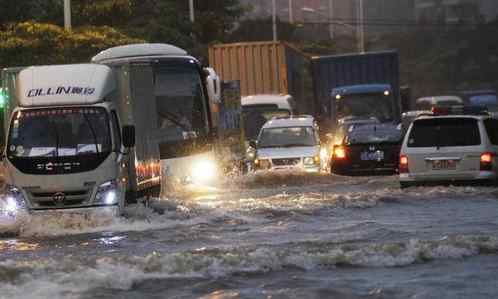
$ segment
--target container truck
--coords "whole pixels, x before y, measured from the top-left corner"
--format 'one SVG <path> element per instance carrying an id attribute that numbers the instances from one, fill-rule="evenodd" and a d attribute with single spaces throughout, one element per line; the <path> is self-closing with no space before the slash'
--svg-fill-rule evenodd
<path id="1" fill-rule="evenodd" d="M 314 115 L 317 107 L 314 99 L 311 72 L 311 57 L 305 54 L 290 44 L 283 42 L 248 42 L 244 43 L 222 44 L 213 45 L 209 49 L 209 63 L 217 71 L 222 81 L 240 81 L 241 93 L 243 97 L 251 96 L 278 95 L 290 95 L 293 99 L 297 113 Z M 268 106 L 269 112 L 272 108 Z"/>
<path id="2" fill-rule="evenodd" d="M 39 66 L 25 68 L 4 83 L 9 89 L 10 113 L 6 120 L 7 128 L 2 163 L 5 169 L 5 180 L 4 189 L 0 197 L 0 211 L 13 217 L 20 210 L 34 213 L 43 210 L 108 210 L 114 213 L 120 213 L 126 203 L 140 196 L 156 194 L 166 185 L 175 182 L 187 186 L 213 177 L 216 171 L 213 159 L 212 143 L 213 135 L 209 107 L 207 78 L 209 73 L 203 71 L 198 61 L 179 48 L 164 44 L 137 44 L 108 49 L 93 57 L 91 64 Z"/>

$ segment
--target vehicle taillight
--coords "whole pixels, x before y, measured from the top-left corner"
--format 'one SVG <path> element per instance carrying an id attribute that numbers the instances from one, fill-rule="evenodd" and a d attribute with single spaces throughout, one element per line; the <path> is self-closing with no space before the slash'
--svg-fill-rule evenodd
<path id="1" fill-rule="evenodd" d="M 333 152 L 333 158 L 340 160 L 346 158 L 346 149 L 344 147 L 340 146 L 335 146 Z"/>
<path id="2" fill-rule="evenodd" d="M 408 173 L 409 171 L 409 162 L 408 157 L 404 155 L 400 155 L 399 164 L 399 173 Z"/>
<path id="3" fill-rule="evenodd" d="M 435 115 L 449 115 L 450 113 L 450 108 L 448 107 L 441 107 L 433 106 L 431 110 L 431 112 Z"/>
<path id="4" fill-rule="evenodd" d="M 493 166 L 493 153 L 487 152 L 483 153 L 482 153 L 480 157 L 480 170 L 484 171 L 488 171 L 492 170 Z"/>

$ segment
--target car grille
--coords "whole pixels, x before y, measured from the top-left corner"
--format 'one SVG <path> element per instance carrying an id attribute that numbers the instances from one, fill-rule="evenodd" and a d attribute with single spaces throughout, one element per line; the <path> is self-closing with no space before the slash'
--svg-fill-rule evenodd
<path id="1" fill-rule="evenodd" d="M 272 159 L 272 162 L 274 166 L 290 166 L 299 164 L 299 163 L 301 159 L 299 158 L 286 158 L 284 159 Z"/>
<path id="2" fill-rule="evenodd" d="M 92 189 L 90 187 L 89 189 L 71 190 L 70 191 L 56 192 L 43 191 L 39 189 L 27 190 L 28 196 L 31 203 L 34 208 L 62 208 L 76 206 L 80 206 L 88 203 L 91 196 Z M 55 199 L 59 193 L 60 196 L 62 193 L 64 198 L 59 200 Z"/>

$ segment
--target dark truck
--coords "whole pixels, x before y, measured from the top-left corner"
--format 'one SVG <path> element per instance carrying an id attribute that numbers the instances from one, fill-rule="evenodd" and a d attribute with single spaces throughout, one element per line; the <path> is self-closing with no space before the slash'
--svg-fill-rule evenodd
<path id="1" fill-rule="evenodd" d="M 312 68 L 313 84 L 315 97 L 319 103 L 322 122 L 326 122 L 331 131 L 335 130 L 339 120 L 345 118 L 358 119 L 377 118 L 381 123 L 390 122 L 399 122 L 401 118 L 401 108 L 398 53 L 393 51 L 370 53 L 314 57 L 311 64 Z"/>

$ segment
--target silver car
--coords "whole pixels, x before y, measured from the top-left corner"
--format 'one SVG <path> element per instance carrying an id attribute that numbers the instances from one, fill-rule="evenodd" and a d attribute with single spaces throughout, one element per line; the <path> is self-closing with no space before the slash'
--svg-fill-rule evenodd
<path id="1" fill-rule="evenodd" d="M 436 114 L 435 116 L 423 116 L 418 118 L 411 124 L 405 137 L 400 151 L 399 176 L 401 187 L 407 187 L 424 183 L 444 182 L 449 183 L 478 182 L 495 183 L 497 176 L 496 154 L 498 150 L 498 119 L 486 113 L 466 114 L 462 113 L 443 115 Z"/>
<path id="2" fill-rule="evenodd" d="M 320 155 L 321 151 L 318 131 L 318 127 L 312 116 L 289 117 L 276 118 L 269 121 L 263 126 L 260 132 L 256 146 L 257 149 L 254 163 L 256 171 L 279 171 L 283 170 L 313 172 L 319 172 L 322 168 L 325 158 Z"/>

